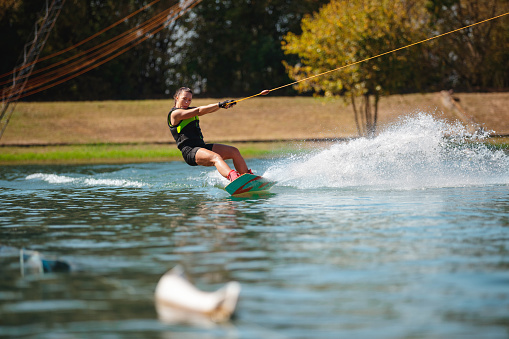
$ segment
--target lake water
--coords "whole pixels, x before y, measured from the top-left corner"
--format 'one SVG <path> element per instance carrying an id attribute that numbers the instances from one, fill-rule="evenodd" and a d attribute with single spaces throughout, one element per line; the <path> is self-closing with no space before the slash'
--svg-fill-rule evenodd
<path id="1" fill-rule="evenodd" d="M 211 168 L 190 167 L 181 162 L 77 166 L 5 166 L 0 169 L 0 243 L 8 247 L 36 250 L 47 257 L 57 257 L 71 265 L 71 272 L 40 274 L 20 271 L 19 257 L 0 254 L 0 337 L 53 338 L 509 338 L 509 156 L 475 141 L 461 126 L 446 123 L 423 113 L 397 122 L 372 140 L 361 139 L 317 147 L 309 152 L 284 155 L 275 159 L 251 159 L 247 162 L 255 172 L 279 181 L 269 195 L 247 198 L 231 198 L 222 188 L 226 182 Z M 159 320 L 154 305 L 154 291 L 161 274 L 181 263 L 200 289 L 212 291 L 235 279 L 242 288 L 235 319 L 227 323 L 169 324 Z"/>

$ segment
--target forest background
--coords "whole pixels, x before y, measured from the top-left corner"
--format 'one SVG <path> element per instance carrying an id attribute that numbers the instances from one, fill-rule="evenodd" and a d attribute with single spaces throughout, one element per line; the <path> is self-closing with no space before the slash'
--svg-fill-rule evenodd
<path id="1" fill-rule="evenodd" d="M 348 41 L 351 50 L 338 50 L 328 57 L 327 67 L 340 66 L 346 61 L 354 61 L 414 42 L 416 38 L 428 37 L 471 24 L 509 11 L 509 0 L 405 0 L 393 2 L 396 6 L 365 0 L 343 1 L 315 0 L 203 0 L 190 12 L 138 46 L 103 65 L 65 83 L 24 98 L 25 101 L 129 100 L 167 98 L 181 85 L 189 86 L 202 97 L 245 96 L 288 83 L 298 78 L 294 67 L 304 63 L 306 46 L 296 46 L 295 37 L 304 37 L 302 19 L 308 20 L 307 29 L 311 25 L 324 25 L 319 19 L 320 15 L 331 15 L 319 9 L 336 2 L 336 12 L 349 13 L 350 21 L 338 15 L 329 19 L 341 26 L 335 37 Z M 406 50 L 391 58 L 383 58 L 366 66 L 371 71 L 367 78 L 385 79 L 381 94 L 425 93 L 448 89 L 473 92 L 504 91 L 509 88 L 509 17 L 503 17 Z M 60 51 L 87 38 L 145 5 L 148 1 L 134 0 L 67 0 L 47 41 L 41 57 Z M 0 0 L 0 26 L 2 50 L 0 57 L 0 75 L 9 72 L 20 63 L 25 44 L 34 31 L 34 23 L 38 20 L 43 3 L 39 0 Z M 162 0 L 87 43 L 49 60 L 39 63 L 36 69 L 64 59 L 132 28 L 179 1 Z M 297 88 L 304 93 L 323 95 L 343 95 L 345 88 L 330 92 L 331 79 L 323 79 L 325 85 L 318 88 L 305 87 Z M 320 33 L 316 29 L 314 38 L 309 44 L 326 44 L 329 32 Z M 298 89 L 287 87 L 272 94 L 282 96 L 295 95 Z M 389 16 L 375 12 L 370 4 L 391 12 Z M 380 16 L 392 18 L 389 22 Z M 354 37 L 352 32 L 362 32 Z"/>

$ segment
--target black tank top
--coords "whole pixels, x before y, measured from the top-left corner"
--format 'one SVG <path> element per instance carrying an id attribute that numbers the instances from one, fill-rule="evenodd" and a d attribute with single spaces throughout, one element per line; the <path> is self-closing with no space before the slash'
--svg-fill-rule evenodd
<path id="1" fill-rule="evenodd" d="M 178 108 L 174 107 L 170 110 L 168 117 L 168 125 L 173 136 L 177 144 L 177 146 L 181 151 L 184 146 L 197 147 L 201 147 L 205 146 L 205 144 L 199 123 L 199 118 L 197 116 L 187 119 L 182 120 L 176 126 L 171 125 L 171 113 Z"/>

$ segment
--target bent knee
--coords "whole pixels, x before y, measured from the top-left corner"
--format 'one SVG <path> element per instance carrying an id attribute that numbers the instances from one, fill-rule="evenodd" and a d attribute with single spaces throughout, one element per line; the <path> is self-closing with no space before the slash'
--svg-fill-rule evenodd
<path id="1" fill-rule="evenodd" d="M 241 155 L 240 151 L 235 147 L 234 146 L 230 146 L 227 153 L 225 154 L 227 159 L 234 159 L 240 157 Z"/>
<path id="2" fill-rule="evenodd" d="M 216 144 L 215 143 L 213 150 L 213 151 L 217 153 L 223 157 L 223 159 L 231 159 L 240 156 L 240 152 L 236 147 L 228 145 Z"/>
<path id="3" fill-rule="evenodd" d="M 240 149 L 236 149 L 238 148 L 232 146 L 232 151 L 235 156 L 240 156 L 241 154 L 239 150 Z"/>

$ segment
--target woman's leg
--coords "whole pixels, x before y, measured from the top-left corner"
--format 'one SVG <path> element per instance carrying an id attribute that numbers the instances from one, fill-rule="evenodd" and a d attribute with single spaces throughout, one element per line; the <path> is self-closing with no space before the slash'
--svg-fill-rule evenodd
<path id="1" fill-rule="evenodd" d="M 195 160 L 198 165 L 203 166 L 215 166 L 218 171 L 223 177 L 227 178 L 229 173 L 230 173 L 231 169 L 221 156 L 217 153 L 213 151 L 208 150 L 204 148 L 200 148 L 196 153 Z"/>
<path id="2" fill-rule="evenodd" d="M 237 148 L 232 146 L 219 144 L 214 144 L 212 150 L 214 152 L 220 155 L 224 160 L 228 159 L 232 159 L 236 170 L 241 174 L 244 174 L 248 172 L 248 168 L 246 162 Z"/>

